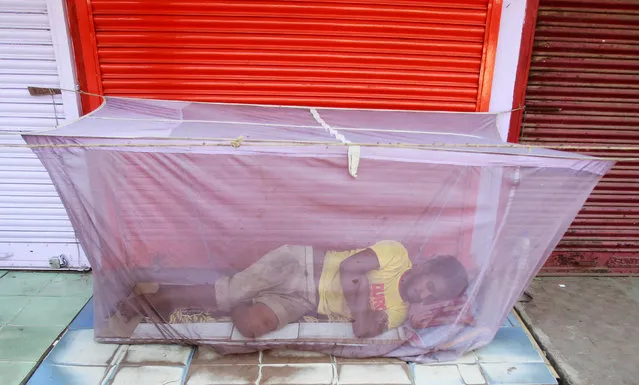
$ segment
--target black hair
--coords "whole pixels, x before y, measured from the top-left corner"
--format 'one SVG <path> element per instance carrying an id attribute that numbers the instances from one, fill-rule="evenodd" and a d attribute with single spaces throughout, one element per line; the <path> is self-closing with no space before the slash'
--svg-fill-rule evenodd
<path id="1" fill-rule="evenodd" d="M 449 300 L 454 299 L 461 295 L 466 289 L 468 287 L 469 281 L 468 274 L 465 268 L 458 259 L 450 255 L 439 255 L 422 263 L 414 267 L 418 269 L 419 275 L 431 274 L 440 276 L 445 278 L 447 284 L 448 290 L 446 298 L 440 298 L 440 300 Z"/>

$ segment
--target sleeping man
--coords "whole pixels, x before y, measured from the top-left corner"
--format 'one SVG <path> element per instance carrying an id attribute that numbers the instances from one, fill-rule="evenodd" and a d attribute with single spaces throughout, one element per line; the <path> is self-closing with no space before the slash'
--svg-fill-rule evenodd
<path id="1" fill-rule="evenodd" d="M 434 303 L 455 298 L 462 294 L 468 285 L 467 272 L 459 261 L 451 256 L 437 256 L 427 261 L 413 265 L 404 246 L 396 241 L 381 241 L 367 248 L 343 252 L 314 253 L 313 247 L 284 245 L 268 253 L 248 268 L 231 276 L 219 278 L 213 285 L 161 285 L 145 291 L 141 297 L 133 297 L 125 302 L 124 310 L 135 312 L 139 307 L 141 299 L 153 309 L 187 307 L 228 312 L 240 333 L 246 337 L 255 338 L 279 329 L 309 313 L 315 312 L 335 320 L 347 320 L 352 322 L 353 333 L 358 338 L 371 338 L 405 323 L 410 303 Z"/>

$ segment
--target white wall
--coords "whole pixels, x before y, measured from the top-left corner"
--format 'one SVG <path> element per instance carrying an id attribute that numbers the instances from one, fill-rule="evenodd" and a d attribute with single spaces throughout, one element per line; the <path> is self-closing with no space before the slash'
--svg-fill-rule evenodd
<path id="1" fill-rule="evenodd" d="M 494 112 L 508 111 L 512 110 L 513 95 L 519 58 L 519 53 L 525 16 L 526 0 L 504 0 L 502 10 L 496 58 L 489 111 Z M 498 169 L 488 170 L 482 167 L 479 191 L 479 198 L 471 246 L 471 254 L 476 258 L 484 258 L 491 254 L 492 242 L 496 230 L 498 206 L 501 196 L 502 172 Z M 497 122 L 502 139 L 506 141 L 508 136 L 510 121 L 510 112 L 504 112 L 498 116 Z"/>
<path id="2" fill-rule="evenodd" d="M 79 115 L 79 96 L 73 92 L 52 96 L 30 96 L 27 86 L 75 88 L 75 77 L 63 0 L 0 0 L 0 268 L 31 269 L 49 269 L 49 258 L 64 255 L 69 264 L 69 268 L 80 269 L 88 263 L 82 256 L 76 236 L 63 205 L 46 171 L 34 153 L 28 148 L 9 147 L 5 145 L 25 145 L 19 133 L 49 129 Z"/>
<path id="3" fill-rule="evenodd" d="M 61 88 L 65 90 L 77 90 L 77 83 L 72 45 L 68 25 L 66 7 L 64 0 L 46 0 L 46 4 L 52 38 L 53 45 Z M 63 91 L 62 96 L 66 120 L 73 120 L 79 118 L 80 114 L 80 99 L 79 94 L 68 91 Z"/>
<path id="4" fill-rule="evenodd" d="M 526 5 L 526 0 L 503 0 L 502 12 L 494 73 L 489 111 L 494 112 L 508 111 L 512 110 L 513 95 L 517 70 L 523 26 L 524 22 Z M 505 141 L 508 135 L 510 120 L 510 113 L 503 113 L 498 118 L 498 123 L 500 134 Z"/>

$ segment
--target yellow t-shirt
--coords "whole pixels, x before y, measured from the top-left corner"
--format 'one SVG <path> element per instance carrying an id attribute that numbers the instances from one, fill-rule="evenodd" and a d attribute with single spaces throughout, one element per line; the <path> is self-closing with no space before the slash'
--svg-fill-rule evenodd
<path id="1" fill-rule="evenodd" d="M 403 273 L 413 267 L 407 251 L 401 243 L 394 241 L 381 241 L 370 247 L 376 254 L 381 268 L 366 273 L 369 281 L 370 297 L 370 303 L 372 310 L 384 310 L 388 317 L 388 329 L 394 328 L 403 324 L 407 317 L 409 305 L 401 297 L 399 289 L 399 283 Z M 318 313 L 333 317 L 351 318 L 351 314 L 344 296 L 340 278 L 340 264 L 347 258 L 366 249 L 360 249 L 344 252 L 327 252 L 319 283 L 319 296 Z"/>

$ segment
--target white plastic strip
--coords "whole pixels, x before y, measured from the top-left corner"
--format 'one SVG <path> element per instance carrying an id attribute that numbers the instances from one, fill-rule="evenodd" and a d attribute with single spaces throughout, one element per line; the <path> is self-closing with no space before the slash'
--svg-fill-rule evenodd
<path id="1" fill-rule="evenodd" d="M 357 174 L 360 160 L 361 151 L 361 147 L 355 145 L 348 147 L 348 165 L 349 173 L 353 178 L 357 178 Z"/>
<path id="2" fill-rule="evenodd" d="M 351 142 L 346 139 L 344 135 L 338 132 L 325 122 L 321 116 L 320 116 L 318 111 L 314 108 L 310 109 L 312 115 L 319 124 L 328 132 L 334 137 L 341 142 L 346 144 L 351 143 Z"/>
<path id="3" fill-rule="evenodd" d="M 350 145 L 351 141 L 347 140 L 345 136 L 334 129 L 330 125 L 326 123 L 315 108 L 310 109 L 312 115 L 315 119 L 325 130 L 342 143 L 349 144 L 348 149 L 348 169 L 349 173 L 353 178 L 357 178 L 358 169 L 360 161 L 361 153 L 361 147 L 356 145 Z"/>

